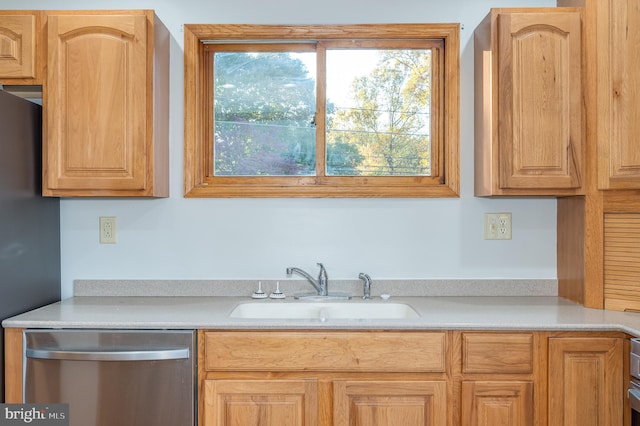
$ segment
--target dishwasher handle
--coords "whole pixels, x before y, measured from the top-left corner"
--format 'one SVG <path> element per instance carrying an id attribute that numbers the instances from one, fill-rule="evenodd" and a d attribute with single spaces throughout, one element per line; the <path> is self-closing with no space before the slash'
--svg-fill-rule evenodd
<path id="1" fill-rule="evenodd" d="M 116 350 L 112 351 L 106 350 L 75 350 L 53 349 L 25 349 L 25 355 L 28 358 L 58 360 L 89 361 L 140 361 L 169 360 L 188 359 L 190 355 L 190 348 L 172 348 L 170 349 L 130 350 Z"/>

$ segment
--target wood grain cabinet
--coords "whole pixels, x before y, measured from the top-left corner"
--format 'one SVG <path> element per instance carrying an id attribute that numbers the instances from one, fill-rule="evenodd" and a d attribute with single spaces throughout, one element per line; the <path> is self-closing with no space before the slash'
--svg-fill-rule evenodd
<path id="1" fill-rule="evenodd" d="M 464 381 L 462 385 L 462 424 L 468 426 L 529 426 L 533 425 L 534 414 L 533 397 L 533 381 Z"/>
<path id="2" fill-rule="evenodd" d="M 638 238 L 640 231 L 640 146 L 638 139 L 640 128 L 640 58 L 637 51 L 640 40 L 640 8 L 637 1 L 626 0 L 589 1 L 588 10 L 596 15 L 595 37 L 596 49 L 595 71 L 598 77 L 595 92 L 597 155 L 597 189 L 602 190 L 602 210 L 596 212 L 603 233 L 594 234 L 601 239 L 601 249 L 596 262 L 602 262 L 604 309 L 639 311 L 640 307 L 640 270 L 637 263 L 640 258 L 640 245 Z"/>
<path id="3" fill-rule="evenodd" d="M 629 310 L 635 312 L 640 312 L 640 213 L 634 212 L 627 213 L 607 212 L 604 215 L 604 308 L 622 311 Z"/>
<path id="4" fill-rule="evenodd" d="M 41 68 L 43 66 L 42 57 L 43 46 L 41 37 L 42 15 L 41 11 L 22 11 L 0 10 L 0 82 L 10 85 L 17 84 L 41 84 L 42 75 Z"/>
<path id="5" fill-rule="evenodd" d="M 528 9 L 493 9 L 475 31 L 475 195 L 480 196 L 513 195 L 573 195 L 581 193 L 584 174 L 583 112 L 581 66 L 581 14 L 575 8 L 532 8 Z"/>
<path id="6" fill-rule="evenodd" d="M 598 127 L 597 131 L 598 183 L 599 189 L 640 189 L 640 146 L 637 141 L 640 130 L 640 57 L 637 52 L 640 41 L 640 9 L 636 0 L 602 0 L 593 2 L 598 17 L 597 36 L 597 112 Z"/>
<path id="7" fill-rule="evenodd" d="M 169 36 L 167 29 L 152 11 L 56 11 L 46 13 L 47 25 L 47 70 L 43 99 L 45 110 L 44 123 L 43 196 L 168 196 L 168 108 Z"/>
<path id="8" fill-rule="evenodd" d="M 318 406 L 317 382 L 313 380 L 221 380 L 204 380 L 204 425 L 211 426 L 257 425 L 266 426 L 310 426 L 318 424 Z"/>
<path id="9" fill-rule="evenodd" d="M 397 380 L 334 380 L 333 385 L 334 416 L 333 426 L 427 426 L 446 425 L 448 417 L 447 412 L 447 382 L 443 380 L 439 381 Z"/>
<path id="10" fill-rule="evenodd" d="M 461 424 L 467 426 L 532 426 L 534 422 L 534 389 L 536 377 L 534 342 L 538 338 L 532 333 L 510 333 L 464 332 L 460 334 L 461 344 L 462 373 L 461 394 Z"/>
<path id="11" fill-rule="evenodd" d="M 286 330 L 198 330 L 198 426 L 396 426 L 585 426 L 617 426 L 630 423 L 630 409 L 625 403 L 625 383 L 629 378 L 628 335 L 619 332 L 539 331 L 472 331 Z M 6 402 L 19 403 L 22 397 L 23 330 L 8 328 L 5 333 L 6 386 Z"/>
<path id="12" fill-rule="evenodd" d="M 451 386 L 447 381 L 446 332 L 384 332 L 328 331 L 324 332 L 266 331 L 202 331 L 199 338 L 204 356 L 202 361 L 201 388 L 204 394 L 200 401 L 201 415 L 200 424 L 204 426 L 217 426 L 258 424 L 262 426 L 317 426 L 425 426 L 448 425 L 450 409 L 448 403 Z"/>
<path id="13" fill-rule="evenodd" d="M 640 129 L 640 56 L 637 51 L 640 40 L 640 9 L 638 0 L 557 0 L 560 6 L 581 7 L 584 16 L 583 47 L 584 96 L 586 117 L 586 155 L 587 173 L 584 197 L 565 197 L 558 200 L 558 295 L 592 308 L 637 311 L 640 307 L 639 287 L 640 271 L 637 265 L 640 251 L 638 240 L 640 209 L 640 145 L 637 140 Z"/>
<path id="14" fill-rule="evenodd" d="M 603 426 L 623 425 L 624 410 L 623 405 L 624 386 L 623 381 L 623 339 L 610 337 L 591 338 L 571 337 L 553 337 L 549 339 L 548 404 L 548 424 L 556 426 L 580 426 L 584 425 Z"/>

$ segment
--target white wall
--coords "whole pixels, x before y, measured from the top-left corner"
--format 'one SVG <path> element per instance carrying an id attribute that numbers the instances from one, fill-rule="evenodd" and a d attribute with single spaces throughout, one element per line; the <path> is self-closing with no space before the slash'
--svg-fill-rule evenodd
<path id="1" fill-rule="evenodd" d="M 100 199 L 63 199 L 61 205 L 62 253 L 62 298 L 71 296 L 73 279 L 209 279 L 248 278 L 277 279 L 285 277 L 285 267 L 293 265 L 316 271 L 315 262 L 324 261 L 331 278 L 355 279 L 359 271 L 366 271 L 375 279 L 409 278 L 556 278 L 556 203 L 554 199 L 482 199 L 473 197 L 473 30 L 491 7 L 554 6 L 553 0 L 274 0 L 129 0 L 125 1 L 31 0 L 27 7 L 32 9 L 153 8 L 172 33 L 170 134 L 171 152 L 171 197 L 158 200 Z M 358 23 L 398 23 L 403 22 L 460 22 L 465 27 L 461 32 L 461 197 L 456 199 L 187 199 L 182 198 L 183 138 L 183 23 L 345 24 Z M 483 212 L 513 212 L 513 239 L 509 241 L 484 241 L 483 236 Z M 118 217 L 118 244 L 101 246 L 98 241 L 98 216 Z M 0 9 L 26 8 L 23 0 L 0 0 Z"/>

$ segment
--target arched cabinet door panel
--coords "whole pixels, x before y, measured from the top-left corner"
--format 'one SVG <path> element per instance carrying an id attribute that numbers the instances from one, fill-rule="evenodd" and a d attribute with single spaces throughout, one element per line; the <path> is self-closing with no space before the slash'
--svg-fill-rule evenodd
<path id="1" fill-rule="evenodd" d="M 46 104 L 45 172 L 43 194 L 48 195 L 65 195 L 166 196 L 166 183 L 162 176 L 167 174 L 166 147 L 167 131 L 159 125 L 166 126 L 169 118 L 154 114 L 167 108 L 158 102 L 169 103 L 157 91 L 163 88 L 162 78 L 156 87 L 154 78 L 169 72 L 161 67 L 156 67 L 156 56 L 163 56 L 168 65 L 168 54 L 155 49 L 162 46 L 161 38 L 155 39 L 154 30 L 163 27 L 151 12 L 130 12 L 103 14 L 48 14 L 48 58 Z"/>
<path id="2" fill-rule="evenodd" d="M 581 16 L 579 10 L 568 8 L 551 9 L 493 9 L 475 32 L 476 116 L 476 195 L 571 195 L 583 193 L 584 173 L 584 144 L 581 53 Z"/>

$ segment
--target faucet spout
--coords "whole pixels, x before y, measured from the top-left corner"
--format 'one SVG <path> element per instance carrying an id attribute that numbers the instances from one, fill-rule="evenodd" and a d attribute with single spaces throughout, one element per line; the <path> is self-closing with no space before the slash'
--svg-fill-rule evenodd
<path id="1" fill-rule="evenodd" d="M 328 296 L 328 275 L 322 263 L 318 263 L 318 266 L 320 266 L 320 271 L 317 279 L 315 279 L 309 274 L 305 271 L 299 268 L 295 267 L 286 267 L 286 273 L 288 277 L 295 273 L 305 278 L 314 288 L 319 296 Z"/>
<path id="2" fill-rule="evenodd" d="M 361 272 L 359 275 L 359 280 L 360 278 L 363 282 L 363 294 L 362 298 L 366 300 L 370 299 L 371 297 L 371 287 L 372 281 L 369 275 Z"/>

